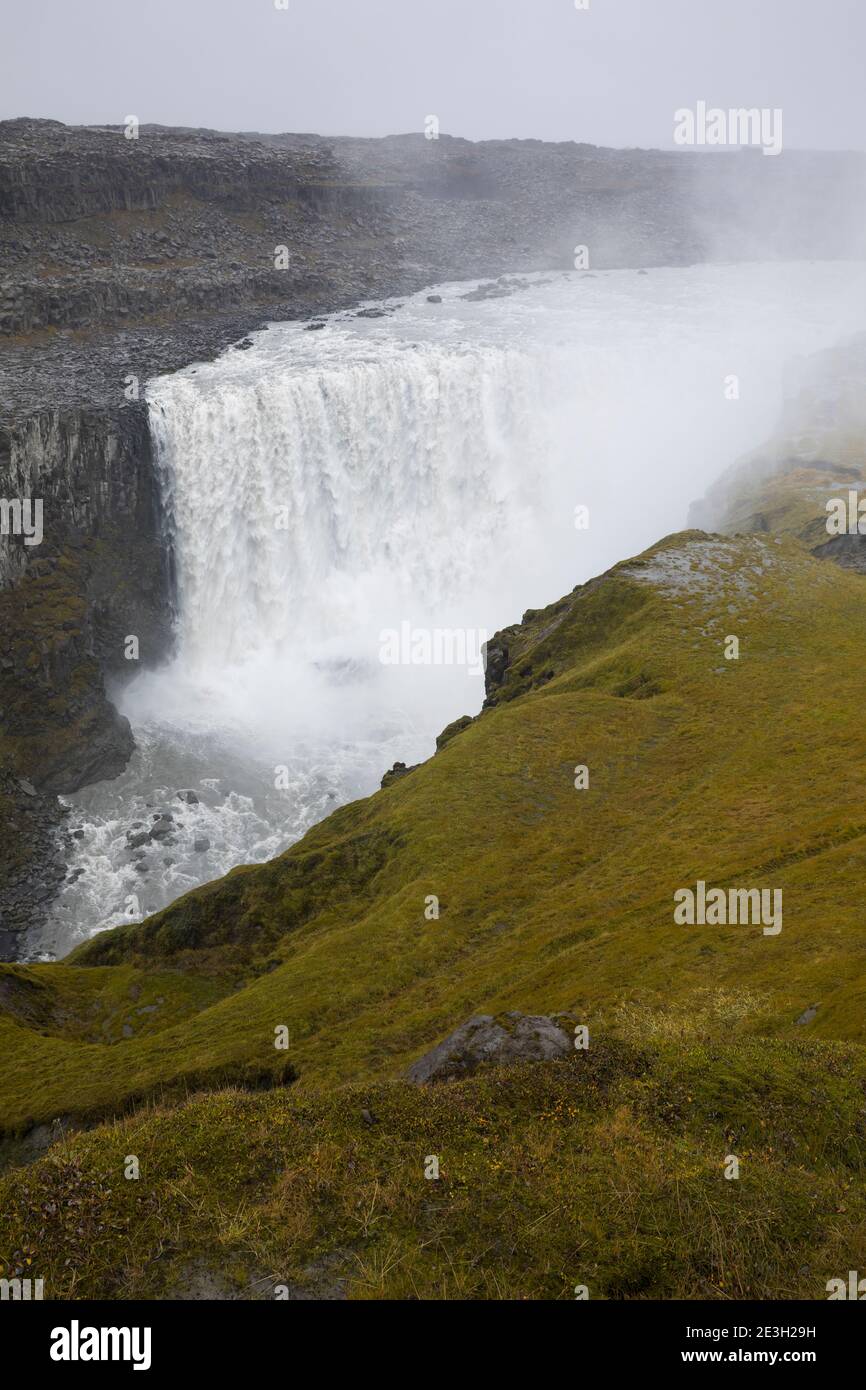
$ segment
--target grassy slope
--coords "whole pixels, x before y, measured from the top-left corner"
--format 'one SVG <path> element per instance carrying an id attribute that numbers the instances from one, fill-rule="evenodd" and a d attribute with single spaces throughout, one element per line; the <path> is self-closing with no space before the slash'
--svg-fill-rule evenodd
<path id="1" fill-rule="evenodd" d="M 236 1259 L 239 1278 L 299 1278 L 326 1254 L 350 1270 L 353 1293 L 556 1296 L 581 1279 L 600 1294 L 822 1296 L 824 1279 L 854 1266 L 863 1244 L 862 1169 L 864 978 L 859 885 L 866 862 L 860 658 L 866 636 L 863 577 L 816 560 L 790 536 L 708 537 L 693 532 L 668 540 L 508 632 L 512 663 L 489 708 L 423 766 L 371 798 L 338 811 L 271 865 L 236 870 L 141 925 L 103 934 L 66 964 L 0 970 L 0 1124 L 9 1133 L 62 1113 L 112 1113 L 153 1093 L 279 1074 L 287 1056 L 273 1048 L 274 1026 L 288 1024 L 297 1086 L 256 1096 L 222 1092 L 92 1131 L 28 1170 L 28 1183 L 65 1185 L 79 1170 L 134 1253 L 125 1274 L 94 1249 L 62 1273 L 63 1232 L 24 1215 L 14 1173 L 0 1196 L 0 1261 L 40 1242 L 35 1258 L 63 1289 L 165 1292 L 197 1249 Z M 526 1068 L 518 1080 L 494 1073 L 424 1096 L 394 1081 L 410 1061 L 472 1012 L 571 1010 L 591 1026 L 593 1067 L 614 1069 L 601 1094 L 586 1092 L 579 1062 Z M 715 885 L 784 889 L 784 931 L 773 938 L 751 927 L 675 927 L 673 891 L 702 878 Z M 732 1143 L 757 1159 L 749 1182 L 725 1183 L 720 1167 Z M 124 1153 L 151 1155 L 145 1183 L 117 1182 Z M 425 1153 L 443 1153 L 444 1187 L 417 1178 Z M 163 1260 L 151 1264 L 157 1226 L 171 1229 Z M 723 660 L 726 634 L 740 636 L 740 661 Z M 575 764 L 590 766 L 590 790 L 574 790 Z M 621 1039 L 643 1047 L 646 1063 L 614 1050 Z M 440 920 L 424 920 L 425 895 L 440 897 Z M 364 1105 L 381 1117 L 371 1128 L 357 1118 Z M 157 1011 L 139 1016 L 140 999 L 159 999 Z M 794 1021 L 818 1003 L 812 1023 Z"/>
<path id="2" fill-rule="evenodd" d="M 862 1092 L 866 1071 L 860 1047 L 754 1042 L 641 1047 L 602 1043 L 575 1061 L 488 1071 L 463 1082 L 427 1089 L 391 1084 L 347 1088 L 328 1095 L 219 1091 L 63 1142 L 21 1178 L 0 1180 L 0 1248 L 8 1265 L 44 1277 L 47 1297 L 156 1297 L 219 1290 L 222 1296 L 271 1297 L 276 1284 L 288 1284 L 294 1296 L 466 1298 L 573 1298 L 576 1284 L 586 1284 L 591 1298 L 825 1297 L 826 1280 L 847 1271 L 861 1249 L 865 1222 Z M 724 1180 L 725 1157 L 733 1150 L 742 1159 L 739 1181 Z M 440 1180 L 424 1180 L 424 1162 L 430 1153 L 440 1156 Z M 121 1176 L 129 1154 L 141 1164 L 138 1182 Z"/>

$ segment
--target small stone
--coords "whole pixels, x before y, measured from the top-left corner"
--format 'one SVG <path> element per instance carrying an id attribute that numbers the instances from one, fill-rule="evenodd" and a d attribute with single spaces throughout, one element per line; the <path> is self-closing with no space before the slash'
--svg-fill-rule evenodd
<path id="1" fill-rule="evenodd" d="M 173 819 L 170 813 L 166 813 L 155 818 L 153 826 L 150 833 L 152 839 L 164 839 L 172 835 L 175 829 Z"/>

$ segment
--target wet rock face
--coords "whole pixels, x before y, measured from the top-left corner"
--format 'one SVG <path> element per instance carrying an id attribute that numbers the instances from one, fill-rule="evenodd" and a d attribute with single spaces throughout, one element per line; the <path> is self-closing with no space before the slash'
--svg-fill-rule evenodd
<path id="1" fill-rule="evenodd" d="M 65 874 L 59 831 L 63 821 L 62 810 L 54 797 L 41 795 L 26 779 L 20 779 L 7 769 L 0 768 L 0 961 L 16 960 L 23 935 L 27 928 L 41 921 Z"/>
<path id="2" fill-rule="evenodd" d="M 39 789 L 66 793 L 121 772 L 134 748 L 128 722 L 119 716 L 105 695 L 105 675 L 121 682 L 167 654 L 171 641 L 170 558 L 165 549 L 145 409 L 131 407 L 116 414 L 83 410 L 48 410 L 0 430 L 0 496 L 38 498 L 42 504 L 42 540 L 29 546 L 21 535 L 4 537 L 0 550 L 0 760 L 29 776 Z M 128 659 L 130 637 L 136 638 L 136 659 Z"/>
<path id="3" fill-rule="evenodd" d="M 509 1065 L 517 1062 L 562 1059 L 572 1054 L 573 1040 L 555 1020 L 546 1016 L 529 1016 L 513 1012 L 495 1018 L 489 1014 L 472 1017 L 436 1047 L 413 1063 L 407 1073 L 408 1079 L 418 1084 L 443 1081 L 471 1073 L 481 1064 Z"/>
<path id="4" fill-rule="evenodd" d="M 866 573 L 866 537 L 858 534 L 836 536 L 814 548 L 812 553 L 821 559 L 829 559 L 843 567 Z"/>
<path id="5" fill-rule="evenodd" d="M 98 564 L 83 552 L 60 546 L 52 549 L 40 561 L 32 561 L 24 575 L 0 593 L 0 763 L 27 777 L 37 789 L 68 792 L 99 778 L 118 775 L 132 751 L 128 722 L 119 716 L 106 698 L 98 638 L 110 647 L 110 628 L 101 628 L 97 606 L 88 594 Z"/>
<path id="6" fill-rule="evenodd" d="M 5 536 L 0 547 L 0 589 L 6 589 L 34 570 L 54 569 L 67 556 L 80 561 L 93 619 L 94 643 L 108 670 L 124 673 L 123 638 L 132 632 L 153 661 L 164 652 L 169 636 L 169 563 L 163 542 L 159 492 L 154 474 L 149 430 L 145 405 L 136 401 L 114 411 L 56 408 L 28 415 L 0 427 L 0 497 L 41 500 L 42 538 L 39 544 L 27 544 L 25 536 Z"/>
<path id="7" fill-rule="evenodd" d="M 116 411 L 59 406 L 0 425 L 0 497 L 39 499 L 42 507 L 42 539 L 30 546 L 20 534 L 0 538 L 0 771 L 27 779 L 39 793 L 69 793 L 95 781 L 120 775 L 134 748 L 130 726 L 109 701 L 104 681 L 122 682 L 169 653 L 171 642 L 170 557 L 165 548 L 144 405 L 131 403 Z M 1 833 L 13 863 L 0 888 L 0 957 L 14 958 L 21 929 L 38 925 L 64 874 L 56 836 L 48 833 L 60 818 L 54 798 L 39 797 L 40 812 L 15 813 L 16 791 Z M 137 660 L 128 659 L 130 636 L 137 640 Z"/>
<path id="8" fill-rule="evenodd" d="M 488 698 L 502 685 L 510 661 L 508 640 L 510 631 L 496 633 L 487 643 L 485 649 L 485 691 Z"/>

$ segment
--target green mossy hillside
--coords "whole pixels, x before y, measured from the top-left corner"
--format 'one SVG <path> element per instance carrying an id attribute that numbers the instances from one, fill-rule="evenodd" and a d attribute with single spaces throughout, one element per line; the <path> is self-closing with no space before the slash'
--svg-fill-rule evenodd
<path id="1" fill-rule="evenodd" d="M 692 531 L 664 541 L 496 639 L 510 649 L 488 707 L 425 764 L 369 799 L 342 808 L 268 865 L 237 869 L 145 922 L 101 934 L 64 963 L 29 967 L 31 978 L 80 1002 L 52 1024 L 0 1010 L 2 1129 L 15 1133 L 62 1114 L 100 1115 L 165 1086 L 186 1085 L 214 1069 L 281 1069 L 274 1028 L 286 1025 L 300 1087 L 398 1077 L 410 1062 L 472 1013 L 571 1011 L 599 1030 L 614 1029 L 619 1006 L 690 1007 L 708 987 L 745 991 L 749 1005 L 730 1026 L 738 1034 L 863 1040 L 866 1022 L 860 882 L 866 862 L 866 768 L 859 757 L 866 612 L 862 577 L 814 559 L 791 539 L 771 536 L 713 537 Z M 685 927 L 673 923 L 674 892 L 700 879 L 712 885 L 782 889 L 785 915 L 782 933 L 767 937 L 758 925 Z M 158 971 L 161 1009 L 143 1016 L 119 1009 L 104 1036 L 88 1024 L 87 972 L 93 972 L 93 998 L 126 990 L 132 969 L 141 980 Z M 739 660 L 723 656 L 729 635 L 740 638 Z M 578 765 L 589 767 L 589 789 L 574 788 Z M 438 920 L 424 915 L 431 894 L 439 900 Z"/>
<path id="2" fill-rule="evenodd" d="M 61 1120 L 48 1154 L 0 1179 L 0 1265 L 44 1277 L 51 1297 L 270 1297 L 284 1283 L 293 1297 L 572 1298 L 579 1283 L 597 1298 L 825 1298 L 826 1281 L 862 1264 L 866 1239 L 866 991 L 861 883 L 866 869 L 866 775 L 861 746 L 866 577 L 816 558 L 794 534 L 708 535 L 694 530 L 667 539 L 492 639 L 485 709 L 451 726 L 434 757 L 371 797 L 340 809 L 274 862 L 237 869 L 144 922 L 100 934 L 61 963 L 0 967 L 0 1127 L 7 1164 L 25 1164 L 52 1121 Z M 419 1091 L 402 1079 L 409 1063 L 474 1013 L 568 1013 L 590 1027 L 590 1051 L 565 1062 L 526 1064 Z M 701 880 L 712 886 L 782 890 L 783 930 L 767 936 L 760 925 L 676 925 L 674 893 Z M 424 1179 L 427 1156 L 440 1157 L 440 1180 Z M 127 1156 L 140 1159 L 141 1178 L 123 1178 Z M 743 1166 L 736 1182 L 723 1175 L 730 1154 Z"/>
<path id="3" fill-rule="evenodd" d="M 215 1091 L 62 1141 L 25 1172 L 0 1177 L 0 1276 L 35 1275 L 45 1280 L 45 1298 L 141 1298 L 574 1299 L 578 1285 L 593 1299 L 826 1298 L 826 1282 L 859 1265 L 866 1226 L 864 1086 L 866 1067 L 862 1048 L 843 1044 L 700 1041 L 693 1026 L 675 1044 L 645 1035 L 636 1042 L 599 1042 L 574 1060 L 487 1070 L 458 1083 L 428 1088 L 381 1082 L 324 1093 Z M 425 1177 L 431 1156 L 439 1161 L 439 1179 Z"/>

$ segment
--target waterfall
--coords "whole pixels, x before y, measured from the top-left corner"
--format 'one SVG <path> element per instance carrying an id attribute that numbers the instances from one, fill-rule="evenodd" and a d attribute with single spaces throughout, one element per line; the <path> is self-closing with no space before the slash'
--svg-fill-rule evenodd
<path id="1" fill-rule="evenodd" d="M 281 362 L 261 376 L 246 353 L 233 373 L 183 373 L 155 381 L 147 395 L 176 563 L 180 651 L 194 666 L 226 665 L 258 654 L 355 639 L 360 631 L 376 629 L 387 612 L 412 617 L 444 611 L 461 600 L 530 525 L 547 447 L 543 371 L 536 355 L 496 346 L 456 352 L 428 342 L 411 348 L 388 345 L 377 357 L 331 364 Z"/>
<path id="2" fill-rule="evenodd" d="M 837 337 L 846 317 L 857 327 L 863 316 L 863 267 L 788 264 L 569 275 L 524 286 L 510 298 L 466 302 L 463 286 L 446 287 L 445 304 L 432 308 L 421 295 L 376 318 L 337 316 L 315 333 L 298 324 L 275 325 L 217 359 L 150 382 L 146 394 L 176 566 L 179 653 L 185 669 L 214 672 L 282 656 L 377 662 L 380 628 L 444 620 L 481 627 L 509 621 L 684 522 L 688 504 L 721 469 L 773 428 L 781 405 L 782 366 L 797 349 L 816 349 Z M 591 504 L 592 527 L 578 538 L 571 521 L 576 506 Z M 734 403 L 724 387 L 732 374 L 742 387 Z"/>

